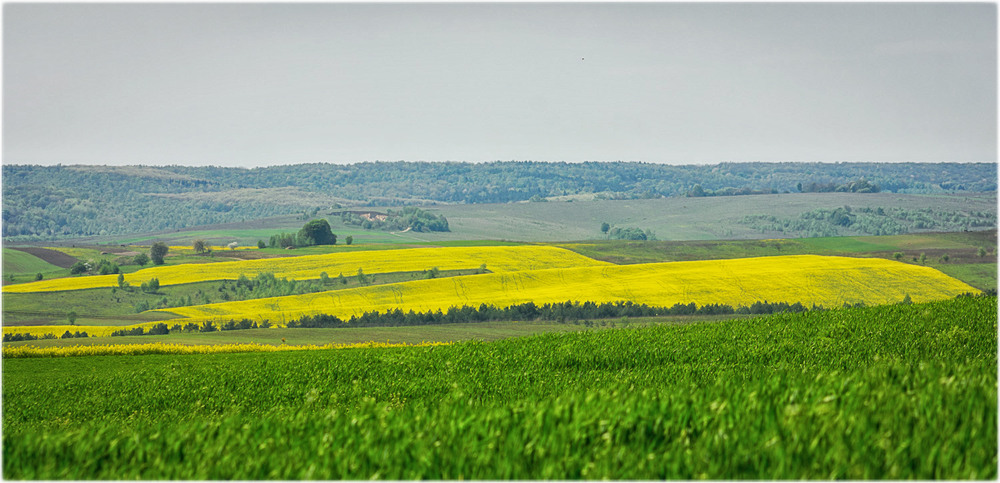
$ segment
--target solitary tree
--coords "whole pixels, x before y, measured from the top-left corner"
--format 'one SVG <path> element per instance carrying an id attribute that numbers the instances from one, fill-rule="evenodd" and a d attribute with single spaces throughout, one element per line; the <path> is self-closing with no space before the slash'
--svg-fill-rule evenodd
<path id="1" fill-rule="evenodd" d="M 70 311 L 67 315 L 69 323 L 69 325 L 75 325 L 75 322 L 77 318 L 77 313 L 74 311 Z"/>
<path id="2" fill-rule="evenodd" d="M 156 242 L 151 246 L 150 253 L 150 258 L 155 265 L 162 265 L 164 262 L 164 258 L 167 253 L 169 249 L 165 243 L 161 242 Z"/>
<path id="3" fill-rule="evenodd" d="M 919 257 L 919 263 L 923 265 L 924 264 L 925 264 L 927 257 L 925 253 L 921 253 Z"/>
<path id="4" fill-rule="evenodd" d="M 601 225 L 601 229 L 600 227 L 602 233 L 607 234 L 610 229 L 610 227 L 609 223 L 605 222 L 604 221 Z"/>
<path id="5" fill-rule="evenodd" d="M 149 262 L 149 257 L 144 253 L 138 253 L 133 259 L 133 263 L 134 263 L 140 266 L 143 266 Z"/>
<path id="6" fill-rule="evenodd" d="M 35 280 L 38 281 L 42 280 L 43 278 L 43 274 L 39 272 L 40 273 L 36 273 Z"/>
<path id="7" fill-rule="evenodd" d="M 196 240 L 193 244 L 193 248 L 197 254 L 205 253 L 206 245 L 204 240 Z"/>
<path id="8" fill-rule="evenodd" d="M 316 219 L 307 222 L 299 232 L 299 238 L 309 240 L 315 245 L 336 245 L 336 235 L 332 233 L 331 227 L 326 219 Z"/>
<path id="9" fill-rule="evenodd" d="M 259 249 L 263 249 L 266 247 L 266 243 L 262 240 L 258 240 L 257 245 Z"/>
<path id="10" fill-rule="evenodd" d="M 349 235 L 345 238 L 345 241 L 346 245 L 351 245 L 353 242 L 353 237 Z"/>
<path id="11" fill-rule="evenodd" d="M 903 253 L 901 252 L 894 252 L 892 256 L 896 261 L 900 261 L 902 259 L 903 255 Z"/>
<path id="12" fill-rule="evenodd" d="M 986 254 L 987 253 L 984 247 L 979 247 L 977 251 L 977 255 L 980 257 L 984 257 Z"/>

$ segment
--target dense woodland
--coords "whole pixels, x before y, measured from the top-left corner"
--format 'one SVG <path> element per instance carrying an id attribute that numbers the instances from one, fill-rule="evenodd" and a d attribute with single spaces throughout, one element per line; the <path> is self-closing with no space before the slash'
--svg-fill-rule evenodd
<path id="1" fill-rule="evenodd" d="M 3 235 L 8 241 L 116 234 L 173 229 L 207 224 L 233 222 L 335 207 L 424 205 L 438 203 L 500 203 L 590 193 L 604 199 L 627 199 L 698 195 L 730 195 L 835 190 L 842 186 L 871 186 L 873 191 L 911 193 L 995 192 L 997 188 L 997 165 L 993 163 L 942 164 L 890 163 L 733 163 L 681 166 L 627 162 L 605 163 L 555 163 L 510 161 L 478 164 L 403 162 L 339 165 L 318 163 L 260 168 L 109 166 L 63 166 L 3 165 Z"/>

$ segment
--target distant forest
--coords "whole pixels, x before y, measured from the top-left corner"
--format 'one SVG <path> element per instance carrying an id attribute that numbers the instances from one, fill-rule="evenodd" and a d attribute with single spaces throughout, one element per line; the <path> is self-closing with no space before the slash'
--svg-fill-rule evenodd
<path id="1" fill-rule="evenodd" d="M 832 190 L 842 187 L 864 186 L 871 191 L 919 194 L 969 192 L 994 192 L 998 188 L 996 163 L 934 164 L 912 163 L 732 163 L 680 166 L 630 162 L 596 163 L 508 162 L 481 163 L 370 162 L 347 165 L 317 163 L 260 168 L 116 166 L 57 166 L 3 165 L 3 237 L 9 240 L 33 240 L 178 229 L 198 225 L 233 222 L 339 207 L 429 205 L 440 203 L 506 203 L 582 194 L 604 199 L 628 199 L 685 196 L 712 196 Z"/>

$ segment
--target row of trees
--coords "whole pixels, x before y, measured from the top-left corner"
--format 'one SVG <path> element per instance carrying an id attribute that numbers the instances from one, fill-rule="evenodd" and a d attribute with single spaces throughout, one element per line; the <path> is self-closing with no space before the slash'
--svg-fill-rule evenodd
<path id="1" fill-rule="evenodd" d="M 725 304 L 709 304 L 698 306 L 694 303 L 674 305 L 670 307 L 659 307 L 625 301 L 608 303 L 580 302 L 569 301 L 560 303 L 538 305 L 532 302 L 499 309 L 491 305 L 451 307 L 444 311 L 404 312 L 398 309 L 382 313 L 375 311 L 352 317 L 346 321 L 335 316 L 322 314 L 302 317 L 287 322 L 286 328 L 324 328 L 405 326 L 476 322 L 548 320 L 560 322 L 569 322 L 590 319 L 601 319 L 679 315 L 754 314 L 766 314 L 786 312 L 800 312 L 808 310 L 825 310 L 820 306 L 806 307 L 800 303 L 790 304 L 783 302 L 773 303 L 762 300 L 748 306 L 733 307 Z M 270 321 L 259 322 L 246 318 L 238 320 L 232 319 L 218 325 L 211 321 L 206 321 L 201 324 L 189 323 L 183 326 L 177 324 L 169 328 L 162 322 L 147 330 L 140 327 L 115 331 L 111 336 L 157 335 L 180 332 L 209 332 L 221 330 L 240 330 L 272 327 Z"/>
<path id="2" fill-rule="evenodd" d="M 8 333 L 3 334 L 2 342 L 15 342 L 41 340 L 59 339 L 78 338 L 85 338 L 90 336 L 85 332 L 78 331 L 72 332 L 68 330 L 58 337 L 55 334 L 47 333 L 41 336 L 36 336 L 29 333 L 18 333 L 14 334 Z"/>
<path id="3" fill-rule="evenodd" d="M 184 325 L 175 324 L 169 328 L 166 323 L 158 323 L 151 326 L 148 330 L 140 327 L 116 330 L 111 333 L 111 337 L 132 336 L 157 335 L 165 335 L 170 333 L 195 332 L 210 332 L 236 330 L 242 330 L 273 327 L 270 322 L 264 321 L 260 323 L 247 319 L 243 319 L 239 321 L 232 320 L 217 326 L 213 321 L 205 321 L 200 324 L 190 322 Z"/>
<path id="4" fill-rule="evenodd" d="M 561 303 L 550 303 L 539 305 L 532 302 L 500 308 L 490 305 L 451 307 L 444 311 L 431 311 L 419 313 L 412 311 L 404 312 L 398 309 L 382 313 L 375 311 L 352 317 L 346 321 L 334 316 L 323 314 L 303 317 L 286 323 L 289 328 L 381 327 L 473 322 L 549 320 L 560 322 L 589 319 L 604 319 L 626 317 L 642 317 L 684 315 L 747 314 L 767 314 L 785 312 L 799 312 L 809 310 L 823 310 L 821 306 L 806 307 L 800 303 L 795 303 L 758 301 L 751 305 L 734 307 L 726 304 L 707 304 L 699 307 L 694 303 L 678 304 L 668 307 L 659 307 L 625 301 L 604 303 L 568 301 Z"/>
<path id="5" fill-rule="evenodd" d="M 532 302 L 501 308 L 490 305 L 451 307 L 444 311 L 440 310 L 424 312 L 393 310 L 382 313 L 375 311 L 352 317 L 346 321 L 335 316 L 322 314 L 301 317 L 285 324 L 289 328 L 334 328 L 407 326 L 480 322 L 548 320 L 563 323 L 577 323 L 585 320 L 588 327 L 591 319 L 604 320 L 620 318 L 624 320 L 637 317 L 740 314 L 757 315 L 829 310 L 821 305 L 806 306 L 800 303 L 757 301 L 750 305 L 707 304 L 700 306 L 694 303 L 678 304 L 668 307 L 659 307 L 625 301 L 603 303 L 568 301 L 567 302 L 538 305 Z M 269 328 L 274 325 L 268 320 L 257 321 L 244 318 L 239 320 L 231 319 L 218 325 L 212 321 L 205 321 L 200 324 L 190 322 L 184 325 L 176 324 L 169 328 L 164 322 L 156 324 L 147 330 L 141 327 L 114 331 L 111 336 L 161 335 L 184 332 L 207 332 Z M 4 334 L 4 341 L 37 340 L 35 336 L 28 334 Z M 996 288 L 978 294 L 964 293 L 957 297 L 996 297 Z M 845 302 L 842 307 L 864 307 L 863 303 L 850 304 Z M 908 293 L 899 304 L 912 304 Z M 43 338 L 56 338 L 51 333 Z"/>

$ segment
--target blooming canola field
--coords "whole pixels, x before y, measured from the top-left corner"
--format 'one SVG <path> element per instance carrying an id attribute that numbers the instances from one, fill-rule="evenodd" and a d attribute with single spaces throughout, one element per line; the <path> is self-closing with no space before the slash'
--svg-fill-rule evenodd
<path id="1" fill-rule="evenodd" d="M 939 300 L 978 290 L 934 269 L 881 259 L 797 255 L 721 260 L 623 265 L 599 265 L 516 271 L 416 281 L 290 296 L 175 308 L 163 310 L 197 321 L 247 318 L 279 324 L 304 315 L 329 314 L 345 319 L 367 312 L 399 309 L 419 312 L 445 310 L 452 306 L 477 306 L 484 304 L 502 307 L 529 302 L 539 304 L 569 301 L 615 302 L 624 300 L 658 306 L 669 306 L 678 303 L 749 305 L 757 301 L 784 302 L 837 307 L 846 303 L 874 305 L 900 302 L 908 295 L 914 302 Z"/>
<path id="2" fill-rule="evenodd" d="M 217 280 L 235 280 L 242 274 L 252 277 L 268 271 L 278 277 L 300 280 L 319 278 L 323 271 L 331 277 L 356 275 L 359 269 L 368 274 L 419 271 L 435 268 L 442 270 L 474 269 L 484 265 L 488 271 L 496 273 L 547 268 L 562 268 L 611 265 L 561 248 L 545 246 L 480 246 L 476 247 L 445 247 L 368 251 L 356 251 L 303 256 L 152 267 L 125 275 L 125 281 L 135 286 L 156 277 L 162 286 Z M 22 293 L 116 287 L 118 275 L 96 275 L 54 279 L 2 287 L 5 293 Z"/>

